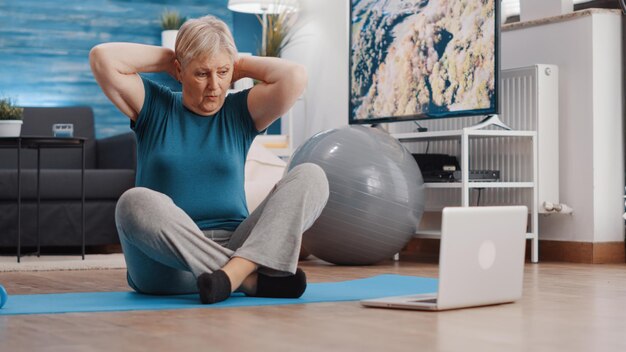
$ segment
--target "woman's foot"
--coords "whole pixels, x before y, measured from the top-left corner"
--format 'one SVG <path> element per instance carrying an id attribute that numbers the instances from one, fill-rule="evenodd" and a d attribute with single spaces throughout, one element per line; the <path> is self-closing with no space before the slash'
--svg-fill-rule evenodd
<path id="1" fill-rule="evenodd" d="M 203 304 L 212 304 L 226 300 L 231 295 L 231 283 L 229 278 L 224 271 L 220 270 L 211 273 L 204 273 L 199 276 L 197 280 L 197 284 L 200 296 L 200 299 Z"/>
<path id="2" fill-rule="evenodd" d="M 244 282 L 249 283 L 249 277 L 257 270 L 258 265 L 246 259 L 238 257 L 233 257 L 223 268 L 212 273 L 203 273 L 197 278 L 197 283 L 201 301 L 204 304 L 210 304 L 223 301 L 228 298 L 235 288 L 239 288 Z"/>
<path id="3" fill-rule="evenodd" d="M 241 278 L 243 272 L 239 272 L 237 277 L 233 274 L 232 267 L 227 266 L 222 269 L 211 273 L 204 273 L 199 276 L 197 281 L 201 302 L 204 304 L 211 304 L 223 301 L 227 299 L 233 291 L 233 281 L 238 286 L 237 290 L 244 293 L 249 296 L 257 297 L 280 298 L 300 298 L 305 291 L 307 286 L 305 273 L 301 269 L 297 269 L 294 275 L 275 277 L 265 275 L 260 273 L 254 272 L 244 278 Z"/>
<path id="4" fill-rule="evenodd" d="M 253 294 L 249 294 L 250 296 L 276 298 L 300 298 L 305 291 L 307 285 L 305 272 L 298 268 L 294 275 L 278 277 L 273 277 L 258 273 L 256 292 Z"/>

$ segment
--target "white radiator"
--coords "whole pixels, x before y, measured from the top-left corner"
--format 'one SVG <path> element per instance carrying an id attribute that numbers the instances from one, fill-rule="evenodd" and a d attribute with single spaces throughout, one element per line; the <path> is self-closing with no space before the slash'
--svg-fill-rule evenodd
<path id="1" fill-rule="evenodd" d="M 514 130 L 537 130 L 538 154 L 538 211 L 544 212 L 543 203 L 547 201 L 555 204 L 559 203 L 559 182 L 558 101 L 558 67 L 551 65 L 536 65 L 522 68 L 502 70 L 500 76 L 500 119 Z M 500 170 L 501 181 L 532 181 L 531 146 L 527 139 L 518 139 L 508 137 L 475 140 L 470 142 L 470 170 Z M 481 205 L 531 204 L 532 196 L 531 192 L 518 189 L 498 189 L 472 190 L 470 204 L 475 206 L 479 201 Z M 456 140 L 449 141 L 413 142 L 403 144 L 413 153 L 442 153 L 455 155 L 460 159 L 460 143 Z M 460 191 L 456 189 L 428 189 L 426 195 L 427 210 L 437 210 L 452 204 L 460 204 Z M 478 123 L 483 117 L 465 117 L 434 120 L 423 120 L 418 123 L 430 131 L 449 130 L 458 130 Z M 393 133 L 412 132 L 418 127 L 412 122 L 388 124 L 389 131 Z"/>

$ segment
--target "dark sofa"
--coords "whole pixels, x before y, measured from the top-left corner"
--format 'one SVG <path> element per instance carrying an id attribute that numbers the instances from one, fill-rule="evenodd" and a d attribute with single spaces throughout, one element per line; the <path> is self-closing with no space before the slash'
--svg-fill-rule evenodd
<path id="1" fill-rule="evenodd" d="M 127 133 L 109 138 L 95 139 L 94 117 L 91 107 L 25 107 L 21 136 L 52 136 L 52 124 L 57 123 L 72 123 L 74 127 L 74 136 L 87 138 L 85 145 L 85 245 L 106 245 L 119 243 L 114 220 L 114 211 L 117 200 L 123 192 L 134 186 L 136 163 L 136 141 L 133 133 Z M 40 213 L 41 247 L 81 246 L 81 150 L 77 149 L 41 149 L 40 194 L 41 198 Z M 0 149 L 0 248 L 15 248 L 17 244 L 17 154 L 16 149 Z M 22 231 L 21 242 L 23 247 L 36 246 L 36 150 L 22 149 L 21 185 L 22 195 Z"/>

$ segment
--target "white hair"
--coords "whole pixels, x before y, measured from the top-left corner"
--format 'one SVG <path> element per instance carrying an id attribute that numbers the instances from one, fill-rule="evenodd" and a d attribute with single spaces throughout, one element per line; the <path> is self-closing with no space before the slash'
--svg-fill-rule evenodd
<path id="1" fill-rule="evenodd" d="M 200 57 L 207 56 L 211 57 L 225 50 L 233 63 L 237 57 L 237 49 L 232 35 L 228 27 L 224 22 L 211 15 L 195 19 L 191 19 L 185 22 L 180 29 L 177 36 L 175 47 L 176 58 L 183 68 L 190 60 Z"/>

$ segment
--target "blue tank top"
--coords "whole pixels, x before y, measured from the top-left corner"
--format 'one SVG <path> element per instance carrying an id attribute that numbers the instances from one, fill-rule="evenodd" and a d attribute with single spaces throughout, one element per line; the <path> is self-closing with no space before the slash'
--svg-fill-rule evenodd
<path id="1" fill-rule="evenodd" d="M 216 114 L 209 116 L 199 116 L 182 105 L 182 93 L 175 92 L 148 79 L 142 77 L 145 90 L 145 100 L 139 115 L 132 127 L 136 134 L 138 143 L 138 155 L 136 181 L 136 186 L 149 188 L 167 195 L 194 220 L 200 229 L 223 229 L 232 231 L 249 215 L 246 202 L 244 187 L 244 166 L 247 153 L 252 142 L 258 133 L 247 107 L 247 98 L 249 90 L 227 95 L 224 105 Z"/>

